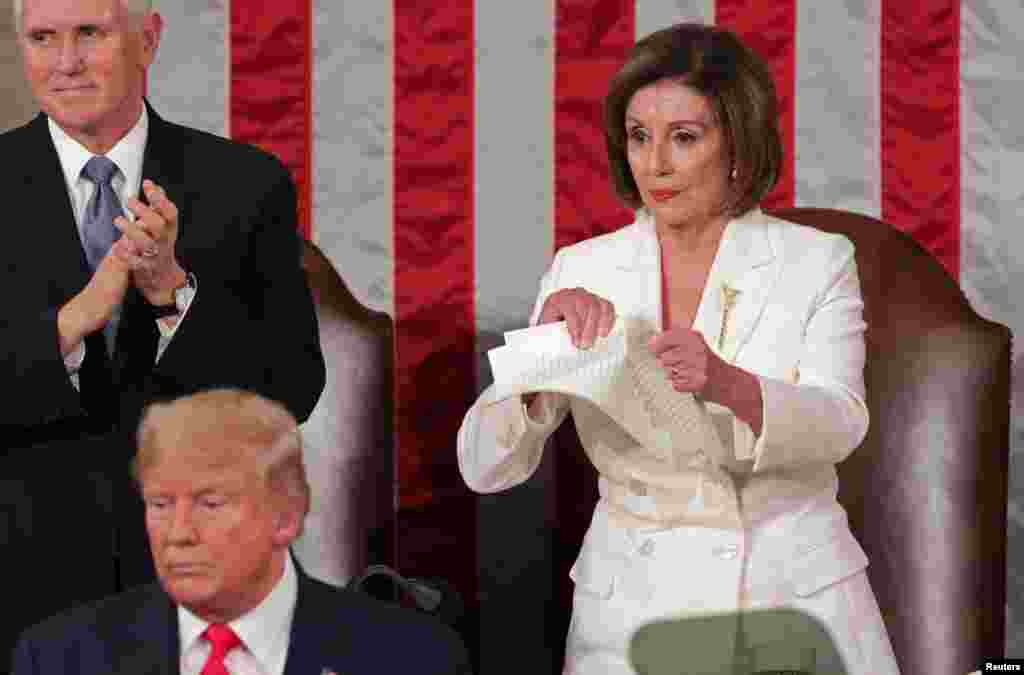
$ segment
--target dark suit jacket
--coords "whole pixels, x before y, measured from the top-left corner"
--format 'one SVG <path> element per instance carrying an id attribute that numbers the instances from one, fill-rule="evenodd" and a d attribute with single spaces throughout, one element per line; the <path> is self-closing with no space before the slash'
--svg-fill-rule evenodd
<path id="1" fill-rule="evenodd" d="M 9 448 L 79 437 L 82 430 L 105 431 L 116 421 L 133 425 L 143 404 L 155 398 L 176 396 L 219 385 L 249 388 L 285 404 L 302 422 L 314 407 L 324 384 L 324 369 L 313 306 L 300 264 L 300 243 L 296 233 L 296 194 L 287 170 L 274 157 L 255 148 L 167 122 L 151 111 L 142 175 L 161 185 L 180 210 L 177 255 L 183 267 L 197 276 L 200 287 L 195 301 L 160 361 L 154 365 L 157 330 L 138 293 L 131 293 L 124 305 L 114 363 L 108 363 L 97 332 L 87 344 L 87 365 L 81 394 L 71 384 L 57 347 L 56 311 L 85 286 L 90 277 L 57 155 L 43 114 L 25 126 L 0 135 L 0 153 L 9 159 L 0 165 L 0 191 L 6 198 L 8 218 L 0 233 L 0 277 L 5 299 L 0 328 L 0 387 L 14 395 L 0 409 L 0 432 Z"/>
<path id="2" fill-rule="evenodd" d="M 300 264 L 300 242 L 296 232 L 296 195 L 289 173 L 277 159 L 255 148 L 166 122 L 151 110 L 142 174 L 163 187 L 180 212 L 176 252 L 181 265 L 198 278 L 198 293 L 160 361 L 154 364 L 158 331 L 139 292 L 132 290 L 124 301 L 114 357 L 108 359 L 101 331 L 87 337 L 79 391 L 71 384 L 58 348 L 56 311 L 84 287 L 90 278 L 60 163 L 43 114 L 24 126 L 0 135 L 0 194 L 6 207 L 0 234 L 0 388 L 5 394 L 0 411 L 0 542 L 4 543 L 0 577 L 28 582 L 40 592 L 25 613 L 0 612 L 0 650 L 7 652 L 23 626 L 77 603 L 98 598 L 154 577 L 144 539 L 141 503 L 128 482 L 128 460 L 134 448 L 132 436 L 142 407 L 153 400 L 171 398 L 216 386 L 244 387 L 284 403 L 301 422 L 309 415 L 321 394 L 325 376 L 315 312 Z"/>
<path id="3" fill-rule="evenodd" d="M 471 673 L 465 648 L 454 630 L 430 617 L 412 610 L 384 604 L 355 592 L 341 590 L 312 579 L 298 569 L 299 587 L 284 675 L 321 675 L 325 670 L 340 675 L 414 673 L 418 675 L 465 674 Z M 35 626 L 23 635 L 14 653 L 12 675 L 93 675 L 99 673 L 142 675 L 171 675 L 179 672 L 179 640 L 176 608 L 158 584 L 152 584 L 82 607 Z"/>

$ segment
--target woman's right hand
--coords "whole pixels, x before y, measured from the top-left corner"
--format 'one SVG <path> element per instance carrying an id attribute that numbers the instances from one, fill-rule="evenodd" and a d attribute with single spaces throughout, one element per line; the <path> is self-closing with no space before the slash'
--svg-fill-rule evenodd
<path id="1" fill-rule="evenodd" d="M 573 345 L 580 349 L 589 349 L 598 337 L 606 337 L 611 330 L 615 320 L 615 309 L 611 302 L 579 287 L 556 291 L 547 298 L 538 319 L 538 324 L 550 323 L 565 320 Z"/>

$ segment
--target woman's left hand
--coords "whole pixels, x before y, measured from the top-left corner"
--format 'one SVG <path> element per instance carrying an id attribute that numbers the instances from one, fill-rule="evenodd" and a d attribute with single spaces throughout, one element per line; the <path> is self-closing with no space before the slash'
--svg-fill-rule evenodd
<path id="1" fill-rule="evenodd" d="M 687 328 L 675 328 L 653 336 L 648 343 L 648 348 L 665 370 L 672 385 L 677 391 L 694 393 L 703 399 L 729 408 L 739 418 L 748 424 L 756 437 L 761 434 L 763 423 L 763 402 L 760 384 L 757 376 L 722 360 L 708 346 L 702 335 L 698 332 Z"/>
<path id="2" fill-rule="evenodd" d="M 675 328 L 653 336 L 648 343 L 648 348 L 661 364 L 674 388 L 681 392 L 690 392 L 708 400 L 715 400 L 715 392 L 724 384 L 723 380 L 727 377 L 730 366 L 716 355 L 708 346 L 701 333 L 688 328 Z"/>

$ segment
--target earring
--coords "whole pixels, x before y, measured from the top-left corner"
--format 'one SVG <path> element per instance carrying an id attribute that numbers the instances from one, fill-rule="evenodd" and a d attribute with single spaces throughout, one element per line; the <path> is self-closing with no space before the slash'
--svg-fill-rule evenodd
<path id="1" fill-rule="evenodd" d="M 730 179 L 734 181 L 736 180 L 737 176 L 737 170 L 734 166 L 730 173 Z"/>

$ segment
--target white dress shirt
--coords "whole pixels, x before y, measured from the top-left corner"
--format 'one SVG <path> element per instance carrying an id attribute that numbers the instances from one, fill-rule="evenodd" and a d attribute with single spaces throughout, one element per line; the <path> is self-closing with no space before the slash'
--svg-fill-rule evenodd
<path id="1" fill-rule="evenodd" d="M 118 167 L 111 180 L 112 186 L 121 201 L 127 218 L 133 220 L 134 216 L 124 205 L 129 197 L 137 197 L 141 189 L 143 159 L 148 132 L 148 113 L 144 107 L 142 113 L 132 129 L 104 155 Z M 92 181 L 80 175 L 88 161 L 95 155 L 71 137 L 50 118 L 47 123 L 62 166 L 80 236 L 84 212 L 96 188 Z"/>
<path id="2" fill-rule="evenodd" d="M 289 555 L 286 555 L 285 569 L 280 580 L 261 603 L 247 613 L 228 624 L 241 641 L 241 645 L 230 651 L 225 658 L 225 666 L 230 675 L 283 675 L 290 639 L 290 630 L 297 600 L 298 586 L 297 574 Z M 181 675 L 199 675 L 211 651 L 210 643 L 201 637 L 209 624 L 180 605 L 178 612 Z"/>
<path id="3" fill-rule="evenodd" d="M 134 214 L 124 206 L 130 197 L 137 197 L 141 190 L 143 160 L 148 133 L 148 112 L 144 106 L 140 117 L 130 131 L 104 155 L 118 166 L 111 179 L 112 187 L 120 200 L 128 220 L 135 220 Z M 84 239 L 82 228 L 84 212 L 96 189 L 95 183 L 81 175 L 86 163 L 94 156 L 90 151 L 70 136 L 50 118 L 47 124 L 62 167 L 80 238 Z M 196 291 L 196 283 L 193 275 L 191 284 L 183 297 L 184 310 L 175 324 L 170 326 L 164 321 L 158 320 L 157 325 L 160 333 L 156 359 L 160 358 L 187 312 Z M 74 387 L 79 388 L 78 371 L 85 359 L 85 344 L 83 340 L 65 358 L 65 364 Z M 111 336 L 115 332 L 119 316 L 119 307 L 110 323 L 114 326 Z"/>

